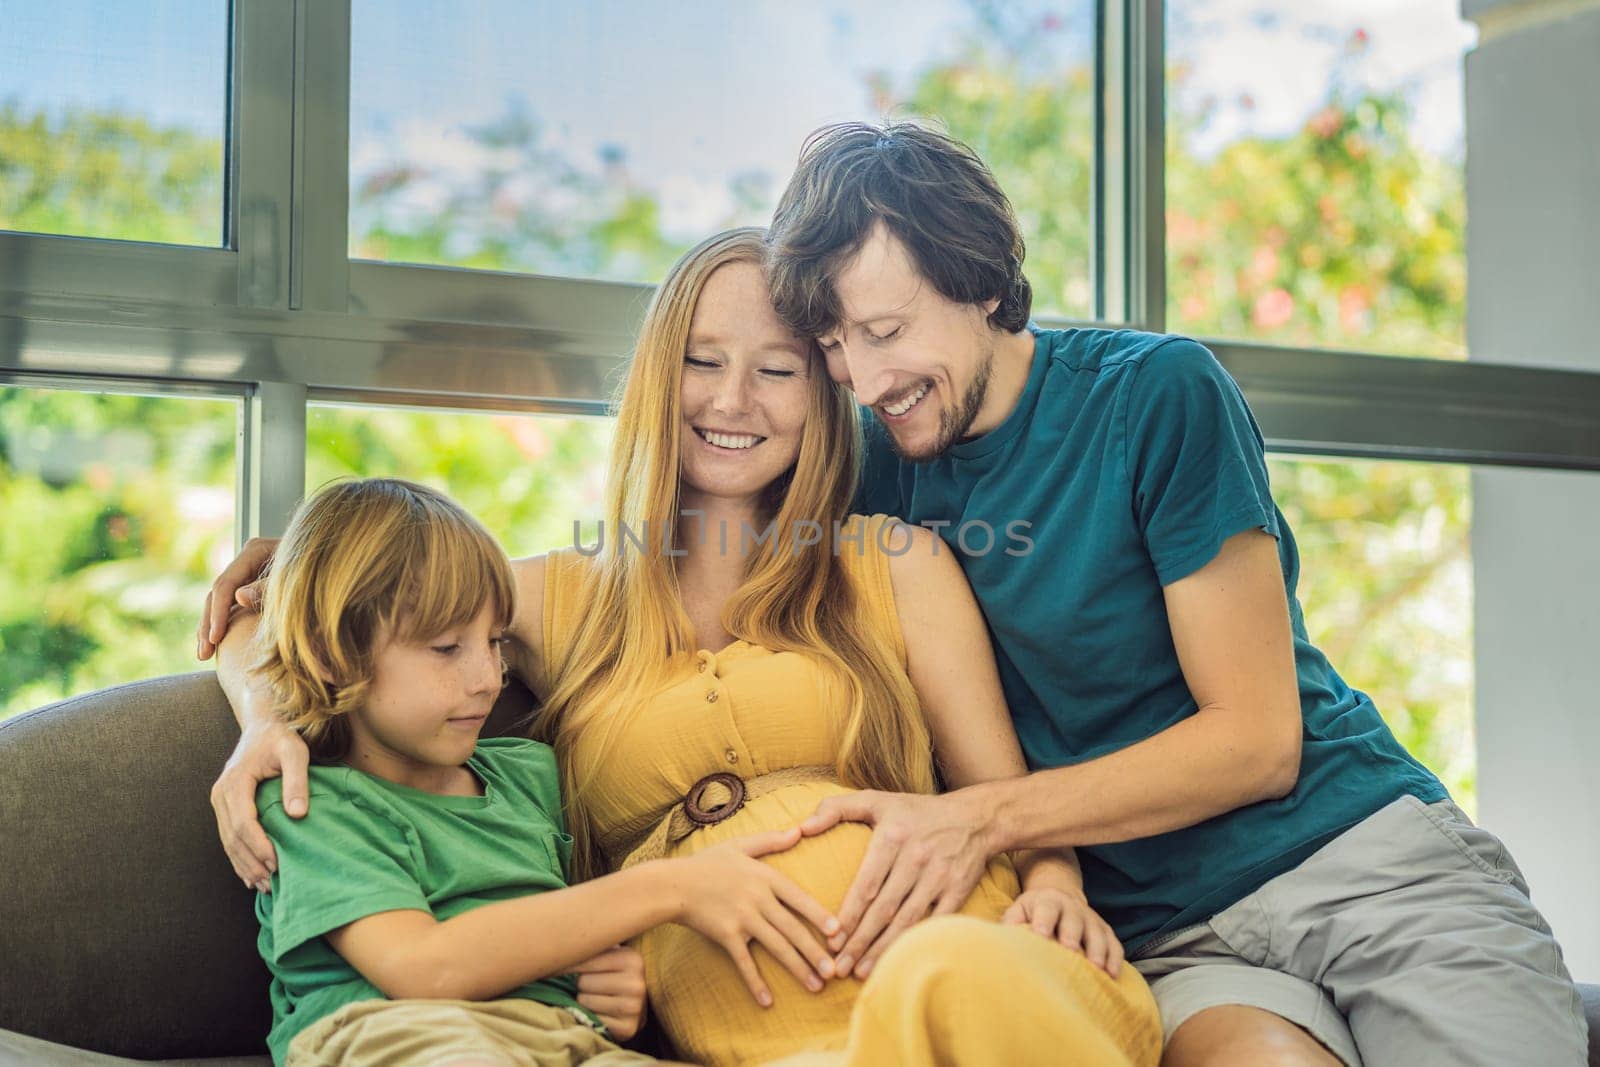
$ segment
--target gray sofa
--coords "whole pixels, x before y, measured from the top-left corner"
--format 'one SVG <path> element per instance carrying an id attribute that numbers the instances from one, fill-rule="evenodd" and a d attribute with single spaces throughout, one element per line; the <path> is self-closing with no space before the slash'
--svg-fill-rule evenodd
<path id="1" fill-rule="evenodd" d="M 236 726 L 211 672 L 146 681 L 99 691 L 0 722 L 0 1064 L 91 1065 L 127 1062 L 124 1058 L 207 1065 L 266 1065 L 264 1037 L 268 1027 L 267 973 L 256 954 L 252 895 L 237 882 L 219 844 L 206 793 L 237 738 Z M 526 716 L 531 698 L 525 689 L 513 685 L 497 706 L 486 731 L 499 735 L 515 729 Z M 1600 1067 L 1600 987 L 1585 987 L 1592 1043 L 1588 1063 Z"/>
<path id="2" fill-rule="evenodd" d="M 213 1065 L 271 1065 L 263 1044 L 270 1020 L 267 971 L 257 955 L 253 895 L 237 881 L 220 846 L 207 792 L 238 737 L 235 722 L 211 671 L 104 689 L 0 722 L 0 1064 L 92 1065 L 125 1062 L 115 1057 Z M 486 732 L 505 733 L 525 717 L 532 700 L 525 688 L 512 686 L 497 705 Z"/>

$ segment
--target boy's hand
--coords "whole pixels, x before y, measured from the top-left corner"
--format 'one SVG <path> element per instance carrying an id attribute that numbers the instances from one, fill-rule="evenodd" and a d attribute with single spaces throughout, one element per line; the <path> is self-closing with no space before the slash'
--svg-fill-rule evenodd
<path id="1" fill-rule="evenodd" d="M 1042 936 L 1057 940 L 1069 948 L 1083 952 L 1090 961 L 1114 978 L 1120 973 L 1124 958 L 1123 947 L 1111 928 L 1083 897 L 1055 888 L 1039 888 L 1022 892 L 1002 917 L 1002 924 L 1026 925 Z"/>
<path id="2" fill-rule="evenodd" d="M 767 949 L 794 977 L 814 993 L 823 989 L 823 980 L 835 976 L 834 962 L 813 932 L 813 928 L 830 937 L 840 930 L 838 920 L 791 880 L 757 858 L 790 849 L 802 838 L 797 828 L 752 835 L 720 844 L 676 862 L 681 896 L 678 920 L 719 944 L 733 960 L 758 1003 L 770 1008 L 773 996 L 761 976 L 750 950 L 752 940 Z"/>
<path id="3" fill-rule="evenodd" d="M 578 1003 L 599 1017 L 616 1041 L 626 1041 L 635 1036 L 643 1026 L 647 1002 L 643 959 L 639 952 L 627 946 L 617 946 L 577 965 L 572 972 L 578 976 Z"/>

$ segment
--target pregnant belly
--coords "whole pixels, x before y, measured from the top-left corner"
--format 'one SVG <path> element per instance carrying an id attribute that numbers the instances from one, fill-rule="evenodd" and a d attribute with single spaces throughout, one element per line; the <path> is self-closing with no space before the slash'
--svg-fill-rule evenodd
<path id="1" fill-rule="evenodd" d="M 752 954 L 775 999 L 772 1008 L 762 1009 L 754 1000 L 733 963 L 721 947 L 684 926 L 666 925 L 646 933 L 642 940 L 651 1005 L 683 1057 L 705 1064 L 757 1063 L 807 1049 L 837 1047 L 844 1043 L 850 1012 L 861 983 L 854 979 L 828 981 L 821 993 L 811 993 L 762 947 L 753 945 Z M 836 915 L 865 855 L 872 829 L 848 822 L 763 861 L 796 883 L 831 913 Z M 727 821 L 698 831 L 675 848 L 674 855 L 689 855 L 727 840 L 764 831 L 791 827 L 810 816 L 822 798 L 850 791 L 841 785 L 818 782 L 790 786 L 753 800 Z M 1008 860 L 994 860 L 961 913 L 997 921 L 1017 894 L 1017 881 Z"/>

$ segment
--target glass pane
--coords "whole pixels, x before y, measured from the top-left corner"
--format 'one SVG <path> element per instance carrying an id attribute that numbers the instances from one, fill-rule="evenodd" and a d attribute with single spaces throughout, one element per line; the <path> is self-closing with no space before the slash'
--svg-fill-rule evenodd
<path id="1" fill-rule="evenodd" d="M 1205 336 L 1457 359 L 1465 355 L 1465 241 L 1463 57 L 1474 41 L 1474 29 L 1459 16 L 1459 0 L 1366 0 L 1361 4 L 1246 0 L 1172 0 L 1168 6 L 1167 215 L 1168 324 L 1177 331 Z"/>
<path id="2" fill-rule="evenodd" d="M 1367 693 L 1406 748 L 1443 780 L 1458 804 L 1470 813 L 1476 811 L 1476 758 L 1474 730 L 1473 577 L 1470 549 L 1471 513 L 1470 467 L 1406 462 L 1272 458 L 1269 463 L 1274 495 L 1294 531 L 1301 555 L 1300 598 L 1309 635 L 1351 687 Z"/>
<path id="3" fill-rule="evenodd" d="M 227 96 L 228 0 L 0 0 L 0 229 L 138 241 L 211 246 L 223 245 L 224 159 Z"/>
<path id="4" fill-rule="evenodd" d="M 514 557 L 535 554 L 574 543 L 573 522 L 582 522 L 582 540 L 593 541 L 602 512 L 604 482 L 612 434 L 613 420 L 599 417 L 503 414 L 314 404 L 308 406 L 307 487 L 313 489 L 339 476 L 390 476 L 408 478 L 448 493 L 479 518 Z"/>
<path id="5" fill-rule="evenodd" d="M 99 394 L 0 385 L 0 597 L 0 718 L 78 693 L 158 675 L 196 670 L 194 634 L 200 608 L 212 578 L 233 558 L 235 537 L 237 400 Z"/>
<path id="6" fill-rule="evenodd" d="M 1092 2 L 996 4 L 952 0 L 795 4 L 717 0 L 687 6 L 636 3 L 580 4 L 487 0 L 468 6 L 413 0 L 354 0 L 351 110 L 351 255 L 360 258 L 639 281 L 656 281 L 679 253 L 717 228 L 766 223 L 807 132 L 827 122 L 899 115 L 932 116 L 988 159 L 1023 219 L 1038 310 L 1086 317 L 1090 309 L 1088 220 L 1093 133 Z"/>

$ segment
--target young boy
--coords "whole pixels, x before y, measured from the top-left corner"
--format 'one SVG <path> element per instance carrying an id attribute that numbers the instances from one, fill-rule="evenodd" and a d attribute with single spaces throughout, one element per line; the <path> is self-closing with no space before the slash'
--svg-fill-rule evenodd
<path id="1" fill-rule="evenodd" d="M 548 746 L 526 739 L 477 737 L 502 687 L 501 635 L 514 612 L 514 584 L 504 552 L 469 514 L 435 491 L 394 479 L 368 479 L 326 487 L 299 509 L 275 561 L 263 601 L 253 688 L 265 691 L 312 749 L 310 813 L 293 819 L 283 810 L 281 779 L 262 784 L 257 803 L 279 859 L 269 893 L 258 893 L 259 948 L 272 973 L 273 1025 L 267 1042 L 276 1064 L 615 1064 L 655 1062 L 613 1043 L 636 1033 L 644 1011 L 643 963 L 622 942 L 661 922 L 682 922 L 719 941 L 739 937 L 740 893 L 759 906 L 773 890 L 756 856 L 794 845 L 798 830 L 750 838 L 685 859 L 648 863 L 571 888 L 563 880 L 571 839 L 564 833 L 555 756 Z M 574 972 L 590 976 L 582 992 Z"/>

